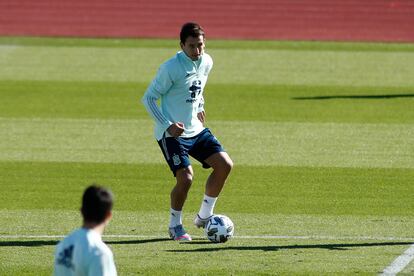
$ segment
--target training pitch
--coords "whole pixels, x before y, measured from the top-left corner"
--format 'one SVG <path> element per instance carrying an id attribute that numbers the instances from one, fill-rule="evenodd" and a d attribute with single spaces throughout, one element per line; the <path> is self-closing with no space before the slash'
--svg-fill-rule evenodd
<path id="1" fill-rule="evenodd" d="M 95 182 L 109 187 L 115 194 L 114 217 L 103 238 L 113 250 L 119 275 L 201 275 L 301 274 L 306 275 L 359 274 L 374 275 L 384 272 L 414 273 L 414 77 L 414 44 L 402 44 L 236 41 L 207 41 L 207 52 L 214 58 L 214 67 L 205 90 L 207 125 L 223 144 L 235 163 L 231 176 L 216 205 L 216 212 L 228 215 L 235 223 L 235 238 L 224 244 L 213 244 L 191 223 L 198 210 L 208 172 L 194 162 L 195 180 L 184 209 L 184 225 L 194 238 L 190 244 L 180 244 L 167 239 L 169 196 L 174 180 L 152 135 L 152 122 L 139 101 L 156 72 L 158 65 L 179 50 L 178 42 L 170 40 L 59 39 L 1 37 L 0 45 L 0 275 L 51 275 L 56 242 L 80 225 L 80 198 L 85 186 Z"/>

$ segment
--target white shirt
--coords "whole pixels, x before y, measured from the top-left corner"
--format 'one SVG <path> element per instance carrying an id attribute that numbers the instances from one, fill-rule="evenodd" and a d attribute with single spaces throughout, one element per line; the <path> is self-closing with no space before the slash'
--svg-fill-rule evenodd
<path id="1" fill-rule="evenodd" d="M 191 60 L 183 51 L 181 51 L 161 65 L 156 76 L 146 91 L 142 99 L 142 102 L 155 122 L 155 139 L 161 140 L 166 130 L 171 124 L 179 122 L 184 123 L 184 133 L 180 136 L 185 137 L 192 137 L 201 132 L 204 128 L 202 123 L 197 117 L 197 113 L 203 111 L 204 102 L 203 93 L 209 74 L 213 66 L 213 62 L 211 57 L 207 53 L 203 53 L 199 60 L 195 61 Z M 160 106 L 156 105 L 159 98 L 161 102 Z"/>
<path id="2" fill-rule="evenodd" d="M 94 276 L 104 275 L 107 276 L 116 276 L 117 274 L 112 252 L 107 245 L 103 242 L 100 234 L 96 231 L 84 228 L 80 228 L 69 235 L 57 245 L 55 253 L 54 272 L 54 276 L 75 276 L 87 275 Z"/>

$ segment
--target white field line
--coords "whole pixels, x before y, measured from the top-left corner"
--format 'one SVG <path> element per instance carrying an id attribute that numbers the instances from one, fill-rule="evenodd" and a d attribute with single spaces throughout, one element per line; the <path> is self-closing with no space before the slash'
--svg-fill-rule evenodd
<path id="1" fill-rule="evenodd" d="M 342 237 L 330 236 L 318 236 L 314 235 L 304 236 L 278 235 L 259 235 L 255 236 L 245 235 L 235 235 L 234 238 L 237 239 L 282 239 L 305 240 L 375 240 L 398 241 L 407 241 L 414 240 L 414 237 L 392 237 L 370 236 L 346 236 Z M 66 235 L 0 235 L 0 239 L 23 239 L 62 238 Z M 117 234 L 110 234 L 102 236 L 105 238 L 127 238 L 148 239 L 165 238 L 168 236 L 158 235 L 139 235 Z M 204 238 L 204 236 L 191 235 L 195 238 Z M 410 254 L 414 254 L 414 246 L 413 244 L 412 253 Z"/>
<path id="2" fill-rule="evenodd" d="M 394 260 L 389 266 L 384 269 L 381 275 L 392 276 L 390 275 L 395 275 L 403 270 L 414 258 L 414 244 L 412 244 L 405 252 Z"/>

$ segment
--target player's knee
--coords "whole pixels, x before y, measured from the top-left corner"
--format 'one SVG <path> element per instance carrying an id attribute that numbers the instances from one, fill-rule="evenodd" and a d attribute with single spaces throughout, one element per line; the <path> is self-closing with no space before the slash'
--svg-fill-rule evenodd
<path id="1" fill-rule="evenodd" d="M 189 168 L 185 168 L 181 169 L 176 172 L 177 185 L 181 187 L 185 187 L 188 188 L 191 186 L 193 179 L 193 172 L 191 168 L 191 167 Z"/>
<path id="2" fill-rule="evenodd" d="M 222 172 L 227 175 L 229 174 L 233 167 L 233 162 L 230 157 L 227 156 L 225 159 L 224 157 L 221 163 L 220 161 L 220 165 L 215 169 L 219 169 Z"/>
<path id="3" fill-rule="evenodd" d="M 229 174 L 233 167 L 233 161 L 229 158 L 227 158 L 225 162 L 224 168 L 227 173 Z"/>
<path id="4" fill-rule="evenodd" d="M 192 184 L 192 176 L 188 175 L 187 177 L 180 179 L 179 183 L 181 187 L 182 186 L 187 187 L 189 188 Z"/>

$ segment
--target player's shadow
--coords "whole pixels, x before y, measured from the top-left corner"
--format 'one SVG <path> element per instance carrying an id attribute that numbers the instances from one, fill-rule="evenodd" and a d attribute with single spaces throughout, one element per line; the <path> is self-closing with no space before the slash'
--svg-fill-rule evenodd
<path id="1" fill-rule="evenodd" d="M 56 240 L 20 240 L 18 241 L 13 240 L 9 241 L 0 241 L 0 247 L 30 247 L 49 246 L 54 246 L 60 241 Z"/>
<path id="2" fill-rule="evenodd" d="M 190 242 L 189 245 L 209 244 L 209 247 L 202 248 L 188 249 L 183 249 L 165 250 L 168 252 L 184 253 L 195 252 L 204 252 L 225 251 L 229 250 L 250 251 L 275 251 L 284 250 L 307 249 L 315 249 L 338 250 L 349 250 L 350 248 L 363 247 L 374 247 L 391 246 L 412 245 L 414 242 L 384 242 L 362 243 L 351 243 L 329 244 L 307 244 L 301 245 L 261 246 L 222 246 L 218 247 L 217 244 L 206 242 Z"/>
<path id="3" fill-rule="evenodd" d="M 51 246 L 55 246 L 60 241 L 58 240 L 11 240 L 7 241 L 0 241 L 0 247 L 30 247 Z M 103 241 L 107 244 L 137 244 L 152 243 L 170 241 L 172 240 L 168 238 L 153 238 L 151 239 L 129 240 L 106 241 Z"/>
<path id="4" fill-rule="evenodd" d="M 409 98 L 414 97 L 414 94 L 384 94 L 382 95 L 336 95 L 318 96 L 298 97 L 292 97 L 293 100 L 321 100 L 340 99 L 382 99 L 403 98 Z"/>
<path id="5" fill-rule="evenodd" d="M 169 241 L 171 241 L 171 239 L 169 238 L 151 238 L 153 239 L 149 239 L 131 240 L 125 240 L 109 241 L 105 241 L 106 244 L 138 244 L 153 243 Z"/>

